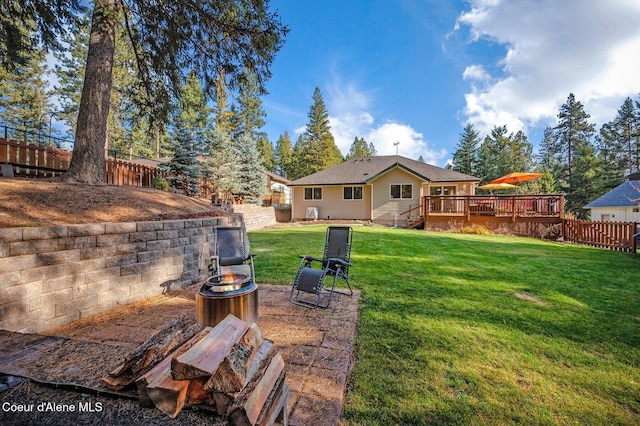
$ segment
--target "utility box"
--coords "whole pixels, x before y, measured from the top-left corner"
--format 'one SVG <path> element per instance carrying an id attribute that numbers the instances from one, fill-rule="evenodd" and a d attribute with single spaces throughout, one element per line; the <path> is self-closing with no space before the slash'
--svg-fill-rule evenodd
<path id="1" fill-rule="evenodd" d="M 306 212 L 306 219 L 309 220 L 314 220 L 314 221 L 318 219 L 318 208 L 316 207 L 307 207 Z"/>

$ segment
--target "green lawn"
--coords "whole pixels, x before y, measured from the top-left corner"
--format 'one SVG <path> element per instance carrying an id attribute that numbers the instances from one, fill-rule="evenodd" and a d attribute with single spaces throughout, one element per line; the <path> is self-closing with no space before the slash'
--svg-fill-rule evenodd
<path id="1" fill-rule="evenodd" d="M 636 255 L 519 237 L 469 235 L 355 226 L 350 275 L 352 286 L 362 291 L 356 347 L 356 363 L 343 415 L 349 425 L 424 424 L 573 424 L 577 425 L 640 424 L 640 254 Z M 290 285 L 299 261 L 298 254 L 321 255 L 326 226 L 306 226 L 291 228 L 271 228 L 250 233 L 252 251 L 256 252 L 256 274 L 258 282 Z"/>

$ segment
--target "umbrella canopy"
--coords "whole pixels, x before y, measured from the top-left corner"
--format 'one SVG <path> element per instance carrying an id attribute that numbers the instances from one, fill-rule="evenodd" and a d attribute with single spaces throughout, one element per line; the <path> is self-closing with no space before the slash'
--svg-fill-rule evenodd
<path id="1" fill-rule="evenodd" d="M 498 178 L 491 181 L 490 184 L 494 184 L 505 183 L 510 184 L 539 178 L 543 175 L 539 173 L 514 172 Z"/>
<path id="2" fill-rule="evenodd" d="M 505 183 L 491 183 L 476 187 L 479 189 L 490 190 L 507 189 L 511 189 L 516 188 L 516 186 L 511 184 Z"/>

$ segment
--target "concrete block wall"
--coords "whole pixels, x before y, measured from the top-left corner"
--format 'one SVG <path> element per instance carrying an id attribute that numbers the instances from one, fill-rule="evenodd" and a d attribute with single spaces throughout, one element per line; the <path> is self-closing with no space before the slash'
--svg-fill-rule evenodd
<path id="1" fill-rule="evenodd" d="M 107 223 L 63 226 L 12 228 L 0 229 L 0 329 L 24 332 L 40 332 L 91 315 L 201 281 L 205 279 L 211 251 L 213 226 L 239 224 L 243 221 L 241 214 L 215 218 L 128 223 Z"/>
<path id="2" fill-rule="evenodd" d="M 243 215 L 245 225 L 248 231 L 256 230 L 259 229 L 276 224 L 276 215 L 274 207 L 264 207 L 253 204 L 235 204 L 231 206 L 233 213 Z"/>

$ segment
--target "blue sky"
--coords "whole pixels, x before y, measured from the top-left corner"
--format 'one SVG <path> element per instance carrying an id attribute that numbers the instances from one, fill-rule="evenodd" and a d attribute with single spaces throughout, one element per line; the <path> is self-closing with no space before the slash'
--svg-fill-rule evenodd
<path id="1" fill-rule="evenodd" d="M 394 142 L 399 142 L 398 154 L 416 159 L 421 155 L 428 163 L 444 166 L 454 152 L 464 125 L 469 122 L 484 136 L 496 125 L 507 125 L 510 131 L 523 130 L 535 146 L 539 143 L 544 127 L 554 124 L 559 107 L 572 92 L 584 105 L 597 127 L 612 119 L 625 98 L 640 99 L 640 1 L 636 0 L 369 0 L 271 0 L 270 5 L 291 30 L 274 63 L 263 104 L 267 115 L 264 129 L 274 143 L 284 131 L 288 131 L 294 143 L 307 122 L 315 87 L 320 87 L 330 116 L 331 130 L 342 153 L 346 155 L 356 135 L 374 143 L 379 155 L 395 154 Z"/>

